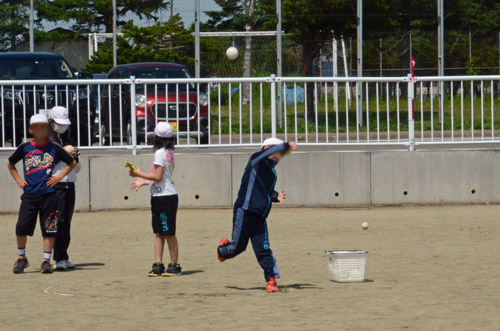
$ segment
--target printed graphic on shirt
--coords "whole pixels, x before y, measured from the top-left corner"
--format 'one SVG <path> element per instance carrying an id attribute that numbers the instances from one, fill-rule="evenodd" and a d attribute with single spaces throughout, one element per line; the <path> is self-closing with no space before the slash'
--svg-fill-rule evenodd
<path id="1" fill-rule="evenodd" d="M 14 165 L 22 160 L 23 162 L 23 166 L 24 178 L 28 184 L 24 191 L 27 194 L 45 194 L 54 192 L 55 189 L 47 186 L 46 182 L 52 175 L 53 169 L 56 163 L 60 161 L 64 162 L 66 165 L 74 161 L 73 157 L 69 154 L 59 145 L 49 142 L 43 145 L 37 145 L 33 142 L 21 144 L 9 158 L 9 162 Z"/>
<path id="2" fill-rule="evenodd" d="M 151 173 L 155 174 L 157 170 L 156 167 L 160 165 L 163 169 L 163 173 L 162 180 L 158 182 L 151 181 L 150 186 L 150 190 L 151 196 L 165 196 L 178 194 L 174 183 L 172 179 L 173 172 L 175 165 L 174 161 L 174 157 L 173 152 L 162 148 L 155 152 L 152 164 Z"/>

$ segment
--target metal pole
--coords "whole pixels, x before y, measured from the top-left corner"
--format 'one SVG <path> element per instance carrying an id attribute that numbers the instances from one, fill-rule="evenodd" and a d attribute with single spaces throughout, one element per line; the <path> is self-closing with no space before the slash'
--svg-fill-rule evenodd
<path id="1" fill-rule="evenodd" d="M 34 0 L 30 0 L 30 4 L 29 23 L 29 40 L 30 52 L 34 52 Z"/>
<path id="2" fill-rule="evenodd" d="M 363 77 L 363 0 L 357 0 L 357 77 Z M 356 82 L 356 90 L 357 98 L 356 107 L 359 117 L 359 121 L 358 125 L 361 126 L 363 125 L 362 102 L 362 86 L 360 82 Z"/>
<path id="3" fill-rule="evenodd" d="M 195 0 L 195 76 L 196 78 L 200 78 L 200 0 Z"/>
<path id="4" fill-rule="evenodd" d="M 171 19 L 174 15 L 174 0 L 171 0 L 170 3 L 170 17 Z"/>
<path id="5" fill-rule="evenodd" d="M 471 68 L 472 66 L 472 49 L 471 36 L 471 32 L 469 29 L 469 61 Z"/>
<path id="6" fill-rule="evenodd" d="M 410 62 L 410 71 L 412 68 L 413 55 L 412 52 L 412 33 L 413 32 L 409 31 L 409 46 Z"/>
<path id="7" fill-rule="evenodd" d="M 276 137 L 276 77 L 273 73 L 273 75 L 271 75 L 271 115 L 272 137 Z"/>
<path id="8" fill-rule="evenodd" d="M 383 58 L 381 57 L 383 56 L 382 53 L 382 38 L 380 38 L 379 43 L 379 65 L 380 77 L 382 77 Z"/>
<path id="9" fill-rule="evenodd" d="M 415 149 L 415 137 L 414 114 L 414 84 L 413 75 L 409 73 L 408 78 L 409 78 L 408 85 L 408 99 L 409 127 L 408 131 L 409 137 L 409 151 L 414 151 Z"/>
<path id="10" fill-rule="evenodd" d="M 117 44 L 116 25 L 117 18 L 116 5 L 116 0 L 114 0 L 112 1 L 113 13 L 113 27 L 112 25 L 113 33 L 113 66 L 117 66 Z"/>
<path id="11" fill-rule="evenodd" d="M 137 155 L 137 127 L 136 106 L 136 89 L 135 76 L 131 76 L 130 79 L 131 81 L 130 88 L 131 120 L 131 128 L 133 155 Z"/>
<path id="12" fill-rule="evenodd" d="M 283 77 L 282 68 L 282 11 L 281 0 L 276 0 L 276 4 L 277 24 L 276 28 L 277 30 L 277 77 Z M 279 118 L 280 128 L 282 127 L 283 117 L 282 110 L 283 112 L 282 99 L 282 89 L 281 87 L 282 85 L 279 81 L 278 86 L 278 91 L 277 98 L 279 114 Z"/>
<path id="13" fill-rule="evenodd" d="M 443 0 L 438 0 L 438 64 L 439 76 L 444 76 L 444 17 Z"/>

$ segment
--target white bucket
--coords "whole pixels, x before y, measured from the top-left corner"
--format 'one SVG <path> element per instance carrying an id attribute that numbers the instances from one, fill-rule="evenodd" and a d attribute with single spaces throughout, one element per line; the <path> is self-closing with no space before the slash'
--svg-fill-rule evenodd
<path id="1" fill-rule="evenodd" d="M 329 275 L 331 280 L 337 282 L 363 282 L 365 279 L 365 275 L 368 252 L 363 250 L 345 250 L 343 251 L 327 251 L 328 267 Z"/>

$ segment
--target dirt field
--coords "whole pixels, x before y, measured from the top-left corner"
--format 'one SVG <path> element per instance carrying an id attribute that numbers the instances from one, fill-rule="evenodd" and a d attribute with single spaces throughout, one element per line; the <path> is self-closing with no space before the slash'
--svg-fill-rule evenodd
<path id="1" fill-rule="evenodd" d="M 77 213 L 73 222 L 73 240 L 70 249 L 71 260 L 77 264 L 77 270 L 44 275 L 37 271 L 42 256 L 41 239 L 39 232 L 28 243 L 27 255 L 32 264 L 25 274 L 13 275 L 11 269 L 16 256 L 14 233 L 15 215 L 0 215 L 0 238 L 5 244 L 0 259 L 0 330 L 130 330 L 153 329 L 186 330 L 409 330 L 500 330 L 500 229 L 500 205 L 478 206 L 454 206 L 347 209 L 324 209 L 274 208 L 269 219 L 270 240 L 281 270 L 281 294 L 264 293 L 264 279 L 251 249 L 235 259 L 221 264 L 216 257 L 215 249 L 219 239 L 230 234 L 232 210 L 226 209 L 200 210 L 181 210 L 178 215 L 178 231 L 184 275 L 176 278 L 147 278 L 153 258 L 149 211 Z M 334 283 L 329 280 L 324 251 L 331 249 L 365 249 L 370 251 L 367 270 L 368 281 L 363 283 Z M 364 232 L 359 225 L 364 221 L 370 222 L 370 229 Z"/>

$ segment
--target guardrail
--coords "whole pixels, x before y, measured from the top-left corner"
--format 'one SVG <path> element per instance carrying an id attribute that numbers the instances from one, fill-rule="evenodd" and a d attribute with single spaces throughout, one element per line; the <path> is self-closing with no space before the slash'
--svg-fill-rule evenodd
<path id="1" fill-rule="evenodd" d="M 169 121 L 174 127 L 178 147 L 211 146 L 244 146 L 259 145 L 267 136 L 275 136 L 305 144 L 346 144 L 369 145 L 374 144 L 407 146 L 411 151 L 419 144 L 451 143 L 500 142 L 500 114 L 496 109 L 499 103 L 499 76 L 418 77 L 416 81 L 411 77 L 310 78 L 269 76 L 260 78 L 146 79 L 131 77 L 127 79 L 73 80 L 0 80 L 1 133 L 0 150 L 12 149 L 24 140 L 29 138 L 28 126 L 29 118 L 33 113 L 48 112 L 55 104 L 69 108 L 72 134 L 82 149 L 114 148 L 139 149 L 148 147 L 157 121 Z"/>

